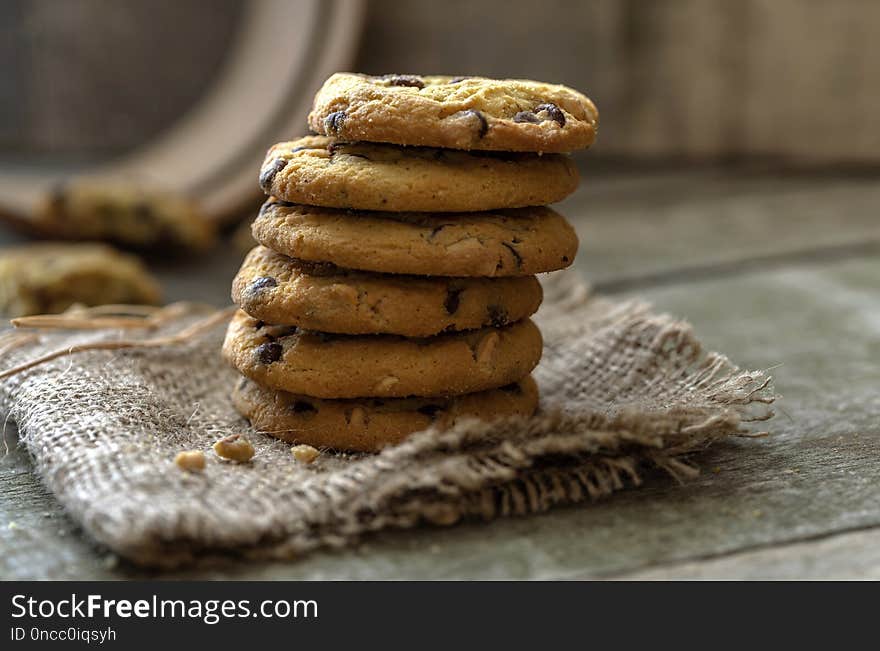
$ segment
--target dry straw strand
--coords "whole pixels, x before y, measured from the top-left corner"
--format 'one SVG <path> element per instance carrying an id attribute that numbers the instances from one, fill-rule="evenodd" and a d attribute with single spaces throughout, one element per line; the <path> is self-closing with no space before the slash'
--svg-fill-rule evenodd
<path id="1" fill-rule="evenodd" d="M 153 339 L 135 340 L 123 339 L 76 344 L 44 354 L 36 358 L 0 372 L 0 379 L 5 379 L 56 359 L 82 352 L 101 350 L 105 351 L 146 348 L 160 348 L 184 343 L 200 335 L 229 320 L 237 308 L 232 305 L 186 327 L 178 333 L 157 337 Z M 29 327 L 46 327 L 72 329 L 81 329 L 79 318 L 66 319 L 62 316 L 53 321 L 49 315 L 33 322 L 38 323 L 53 323 L 49 326 L 42 325 Z M 181 315 L 180 305 L 173 305 L 168 308 L 173 315 L 169 318 L 168 313 L 156 312 L 157 316 L 161 315 L 162 319 L 155 319 L 149 323 L 142 323 L 140 327 L 153 328 Z M 113 329 L 127 326 L 108 326 Z"/>

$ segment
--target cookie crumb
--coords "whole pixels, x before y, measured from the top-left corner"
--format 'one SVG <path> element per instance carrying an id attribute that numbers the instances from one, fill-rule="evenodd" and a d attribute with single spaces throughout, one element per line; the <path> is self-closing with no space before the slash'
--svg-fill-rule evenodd
<path id="1" fill-rule="evenodd" d="M 234 434 L 223 438 L 214 443 L 213 448 L 214 452 L 222 458 L 232 460 L 238 462 L 245 462 L 251 459 L 255 453 L 253 446 L 245 439 L 238 434 Z"/>
<path id="2" fill-rule="evenodd" d="M 306 464 L 311 464 L 321 453 L 315 448 L 309 445 L 302 444 L 300 445 L 296 445 L 291 448 L 291 452 L 297 461 Z"/>
<path id="3" fill-rule="evenodd" d="M 477 345 L 475 353 L 475 360 L 480 366 L 488 365 L 491 361 L 495 351 L 500 341 L 500 337 L 498 333 L 493 331 L 484 336 Z"/>
<path id="4" fill-rule="evenodd" d="M 206 461 L 203 452 L 196 450 L 180 451 L 175 457 L 174 462 L 178 467 L 184 470 L 201 472 L 206 467 Z"/>
<path id="5" fill-rule="evenodd" d="M 361 407 L 355 407 L 347 416 L 348 423 L 354 426 L 362 426 L 366 424 L 367 420 L 366 414 L 365 410 Z"/>

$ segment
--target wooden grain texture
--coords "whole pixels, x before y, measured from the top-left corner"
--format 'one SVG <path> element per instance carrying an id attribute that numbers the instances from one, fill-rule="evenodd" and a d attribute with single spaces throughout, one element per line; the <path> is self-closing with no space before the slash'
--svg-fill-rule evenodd
<path id="1" fill-rule="evenodd" d="M 603 238 L 582 238 L 581 271 L 591 274 L 620 256 L 645 270 L 663 270 L 635 285 L 617 284 L 618 294 L 652 300 L 658 308 L 689 319 L 708 347 L 725 352 L 746 368 L 782 364 L 773 371 L 782 400 L 780 415 L 768 424 L 774 435 L 764 439 L 731 441 L 701 456 L 702 476 L 682 486 L 661 475 L 647 476 L 645 486 L 588 506 L 558 510 L 541 516 L 456 527 L 381 534 L 350 550 L 316 553 L 294 563 L 235 564 L 162 576 L 213 578 L 568 578 L 632 576 L 771 577 L 775 565 L 787 576 L 848 577 L 875 563 L 876 553 L 853 542 L 815 544 L 838 534 L 880 527 L 880 417 L 880 369 L 880 299 L 876 291 L 880 259 L 855 249 L 830 258 L 816 253 L 834 241 L 861 241 L 867 232 L 867 206 L 877 200 L 873 183 L 806 178 L 787 182 L 749 177 L 698 177 L 663 173 L 655 177 L 594 179 L 585 193 L 603 205 L 599 218 L 579 196 L 569 206 L 575 226 L 585 235 L 601 217 Z M 8 578 L 129 578 L 146 576 L 84 541 L 33 475 L 25 452 L 14 447 L 0 463 L 0 548 L 0 576 Z M 223 304 L 238 258 L 220 253 L 206 261 L 161 269 L 174 298 L 186 296 Z M 759 244 L 767 254 L 785 253 L 777 265 L 728 267 L 724 261 L 741 257 Z M 645 241 L 639 261 L 629 250 L 641 213 Z M 602 278 L 608 287 L 629 272 L 621 263 Z M 652 226 L 648 213 L 665 204 L 664 228 Z M 777 549 L 789 570 L 765 555 Z M 817 214 L 804 222 L 802 210 L 813 204 Z"/>
<path id="2" fill-rule="evenodd" d="M 739 552 L 717 558 L 708 558 L 639 571 L 612 577 L 616 579 L 643 580 L 753 579 L 776 580 L 819 580 L 831 577 L 840 580 L 880 580 L 880 528 L 846 533 L 790 544 Z"/>

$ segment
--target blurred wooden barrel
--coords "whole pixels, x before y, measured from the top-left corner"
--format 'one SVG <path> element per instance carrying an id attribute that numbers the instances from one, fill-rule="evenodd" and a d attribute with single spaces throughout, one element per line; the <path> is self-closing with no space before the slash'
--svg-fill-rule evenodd
<path id="1" fill-rule="evenodd" d="M 272 143 L 304 133 L 312 96 L 327 75 L 337 70 L 350 68 L 361 31 L 362 0 L 156 0 L 146 3 L 135 0 L 78 0 L 67 2 L 44 0 L 7 0 L 0 4 L 0 61 L 4 61 L 0 95 L 0 212 L 26 215 L 38 196 L 54 183 L 72 173 L 118 178 L 198 197 L 207 213 L 218 220 L 234 214 L 260 194 L 256 179 L 265 152 Z"/>

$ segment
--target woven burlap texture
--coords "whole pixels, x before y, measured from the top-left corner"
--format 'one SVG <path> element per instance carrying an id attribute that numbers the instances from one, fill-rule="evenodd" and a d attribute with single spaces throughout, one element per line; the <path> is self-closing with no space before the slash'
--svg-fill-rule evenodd
<path id="1" fill-rule="evenodd" d="M 143 566 L 171 567 L 218 556 L 293 558 L 319 546 L 341 546 L 376 530 L 527 514 L 604 496 L 617 489 L 637 485 L 643 466 L 658 466 L 681 478 L 694 471 L 684 457 L 723 437 L 748 433 L 749 422 L 769 418 L 772 393 L 766 373 L 740 371 L 721 354 L 704 351 L 689 326 L 634 302 L 619 303 L 593 297 L 571 272 L 554 275 L 545 284 L 546 299 L 537 319 L 545 338 L 544 358 L 535 373 L 542 392 L 541 412 L 531 419 L 489 424 L 471 421 L 441 433 L 429 430 L 377 455 L 322 454 L 311 466 L 296 462 L 288 445 L 253 431 L 233 409 L 228 396 L 238 376 L 220 359 L 223 325 L 187 343 L 159 349 L 79 352 L 0 381 L 0 411 L 17 425 L 42 480 L 91 538 Z M 52 332 L 2 355 L 3 368 L 19 364 L 45 352 L 88 341 L 121 338 L 119 331 Z M 252 463 L 236 464 L 220 460 L 209 450 L 218 437 L 243 433 L 257 448 Z M 204 473 L 182 472 L 172 461 L 178 450 L 204 449 L 209 460 Z M 172 333 L 206 315 L 195 308 L 149 336 Z"/>

